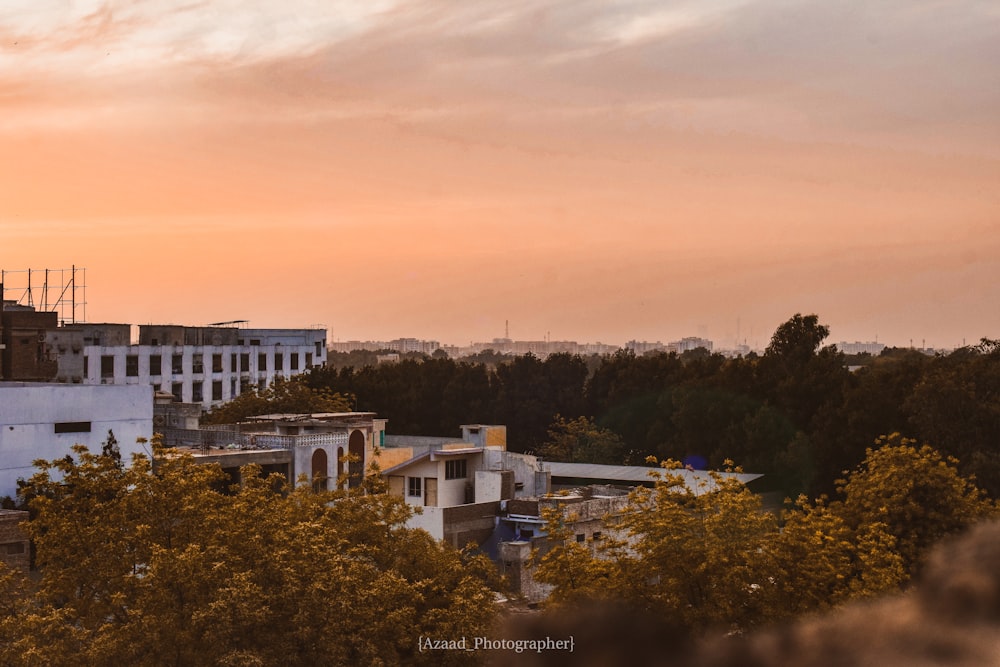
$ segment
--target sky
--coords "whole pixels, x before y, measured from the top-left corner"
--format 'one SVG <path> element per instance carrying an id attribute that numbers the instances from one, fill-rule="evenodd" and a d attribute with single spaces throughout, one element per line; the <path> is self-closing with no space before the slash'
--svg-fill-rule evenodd
<path id="1" fill-rule="evenodd" d="M 795 313 L 816 313 L 831 330 L 830 339 L 949 347 L 1000 336 L 1000 9 L 994 0 L 879 0 L 831 2 L 782 0 L 521 0 L 491 1 L 179 0 L 133 1 L 5 0 L 0 5 L 0 268 L 9 272 L 7 298 L 20 298 L 25 269 L 86 267 L 87 321 L 198 325 L 237 318 L 257 327 L 325 326 L 334 340 L 384 340 L 406 336 L 457 344 L 503 337 L 612 343 L 703 335 L 725 348 L 739 341 L 763 348 L 777 326 Z"/>

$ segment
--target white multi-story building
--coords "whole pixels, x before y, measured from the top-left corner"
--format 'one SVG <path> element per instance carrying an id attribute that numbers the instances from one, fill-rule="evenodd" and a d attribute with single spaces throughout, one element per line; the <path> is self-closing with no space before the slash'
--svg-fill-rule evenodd
<path id="1" fill-rule="evenodd" d="M 266 388 L 278 378 L 288 378 L 326 363 L 326 331 L 322 329 L 258 329 L 227 327 L 188 327 L 168 325 L 140 325 L 138 344 L 124 344 L 116 337 L 101 336 L 100 325 L 89 325 L 84 337 L 83 382 L 87 384 L 144 385 L 173 394 L 176 400 L 186 403 L 200 403 L 206 410 L 233 399 L 245 390 Z M 123 325 L 105 325 L 110 328 Z"/>
<path id="2" fill-rule="evenodd" d="M 151 438 L 153 431 L 153 394 L 150 386 L 94 386 L 33 382 L 0 382 L 0 496 L 17 494 L 17 479 L 28 479 L 37 471 L 32 462 L 38 459 L 53 460 L 71 454 L 74 443 L 84 445 L 98 454 L 111 431 L 118 444 L 123 462 L 128 463 L 133 453 L 145 451 L 138 438 Z"/>

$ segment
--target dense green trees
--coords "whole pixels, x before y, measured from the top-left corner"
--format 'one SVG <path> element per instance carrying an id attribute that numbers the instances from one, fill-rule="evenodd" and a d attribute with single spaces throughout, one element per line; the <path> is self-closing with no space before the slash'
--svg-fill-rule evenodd
<path id="1" fill-rule="evenodd" d="M 855 372 L 848 372 L 845 357 L 832 346 L 824 347 L 829 331 L 816 315 L 797 314 L 778 326 L 764 354 L 732 359 L 702 351 L 683 355 L 655 353 L 638 356 L 626 349 L 599 359 L 556 354 L 544 360 L 529 356 L 512 358 L 490 357 L 490 365 L 440 358 L 352 368 L 314 368 L 305 379 L 311 387 L 356 396 L 358 409 L 374 411 L 387 418 L 389 432 L 428 435 L 454 435 L 459 424 L 477 422 L 500 423 L 508 426 L 508 447 L 514 451 L 541 452 L 559 415 L 568 423 L 583 418 L 618 435 L 625 445 L 618 450 L 640 460 L 646 456 L 701 462 L 717 469 L 727 457 L 738 460 L 749 470 L 766 474 L 764 484 L 789 495 L 833 493 L 842 472 L 861 463 L 868 445 L 880 434 L 902 432 L 936 444 L 943 454 L 958 457 L 963 475 L 975 474 L 979 484 L 993 496 L 1000 495 L 1000 344 L 986 340 L 980 345 L 933 357 L 915 351 L 890 349 Z"/>
<path id="2" fill-rule="evenodd" d="M 244 484 L 228 493 L 214 491 L 222 472 L 154 447 L 156 466 L 141 456 L 123 470 L 111 458 L 76 449 L 74 458 L 41 463 L 41 472 L 31 480 L 35 518 L 26 526 L 36 546 L 40 580 L 32 581 L 0 569 L 0 659 L 3 665 L 326 665 L 467 663 L 474 657 L 460 652 L 432 656 L 418 653 L 418 636 L 473 636 L 485 632 L 494 617 L 493 594 L 483 575 L 491 569 L 432 539 L 427 533 L 402 526 L 412 510 L 399 498 L 382 494 L 350 496 L 342 492 L 315 493 L 302 486 L 285 495 L 273 493 L 272 481 L 246 471 Z"/>

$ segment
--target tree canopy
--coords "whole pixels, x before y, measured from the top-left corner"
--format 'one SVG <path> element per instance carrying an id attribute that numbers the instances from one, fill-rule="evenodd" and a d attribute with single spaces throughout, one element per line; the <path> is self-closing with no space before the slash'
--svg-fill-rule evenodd
<path id="1" fill-rule="evenodd" d="M 997 514 L 997 505 L 986 500 L 970 480 L 960 477 L 954 460 L 944 458 L 927 445 L 916 449 L 912 442 L 895 434 L 880 439 L 859 468 L 848 475 L 836 500 L 817 499 L 813 503 L 802 497 L 779 516 L 763 510 L 760 497 L 734 478 L 724 478 L 715 472 L 702 488 L 689 488 L 674 471 L 680 464 L 667 462 L 652 488 L 636 488 L 624 513 L 609 519 L 618 535 L 605 535 L 597 549 L 577 542 L 566 527 L 569 517 L 556 513 L 547 516 L 551 549 L 537 556 L 536 580 L 555 585 L 552 602 L 580 604 L 581 600 L 622 601 L 696 634 L 714 631 L 741 633 L 775 621 L 838 605 L 844 602 L 900 590 L 923 563 L 932 545 L 980 520 Z"/>
<path id="2" fill-rule="evenodd" d="M 244 483 L 228 492 L 216 490 L 223 477 L 218 467 L 196 465 L 191 457 L 174 454 L 154 444 L 155 462 L 140 456 L 123 470 L 108 456 L 95 455 L 78 446 L 72 458 L 37 462 L 42 470 L 31 479 L 33 519 L 26 527 L 37 548 L 38 582 L 0 570 L 0 663 L 7 665 L 317 665 L 468 663 L 474 658 L 461 652 L 432 655 L 418 652 L 418 636 L 471 636 L 484 633 L 494 618 L 493 594 L 485 576 L 492 568 L 431 538 L 426 532 L 403 527 L 412 510 L 399 498 L 383 494 L 313 493 L 306 485 L 280 493 L 252 467 L 244 470 Z"/>
<path id="3" fill-rule="evenodd" d="M 1000 344 L 990 340 L 943 355 L 929 356 L 916 350 L 888 348 L 859 369 L 848 370 L 849 359 L 827 343 L 829 328 L 816 314 L 796 314 L 777 326 L 764 355 L 729 358 L 704 352 L 680 355 L 658 352 L 638 356 L 628 349 L 604 356 L 552 355 L 546 358 L 493 356 L 477 364 L 475 359 L 413 358 L 394 364 L 312 369 L 304 378 L 310 387 L 357 397 L 357 408 L 375 412 L 388 419 L 387 430 L 392 434 L 441 435 L 456 433 L 461 423 L 494 423 L 507 425 L 509 450 L 534 453 L 553 440 L 550 431 L 559 428 L 559 418 L 568 423 L 583 419 L 622 438 L 621 464 L 626 456 L 699 461 L 717 470 L 727 458 L 738 460 L 749 470 L 766 474 L 764 483 L 789 496 L 833 494 L 843 470 L 852 469 L 864 460 L 866 447 L 880 434 L 900 432 L 934 444 L 944 455 L 958 457 L 962 475 L 975 474 L 979 484 L 996 498 L 1000 492 Z"/>
<path id="4" fill-rule="evenodd" d="M 253 389 L 242 393 L 232 400 L 214 409 L 202 418 L 202 422 L 208 424 L 228 424 L 237 423 L 249 417 L 257 415 L 283 413 L 298 413 L 343 412 L 352 410 L 353 397 L 336 393 L 325 387 L 311 388 L 299 375 L 290 379 L 277 379 L 270 386 L 263 390 Z"/>

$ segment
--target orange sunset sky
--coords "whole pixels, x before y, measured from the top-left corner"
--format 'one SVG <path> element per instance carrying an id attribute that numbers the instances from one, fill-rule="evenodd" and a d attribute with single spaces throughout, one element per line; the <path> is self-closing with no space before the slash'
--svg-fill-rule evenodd
<path id="1" fill-rule="evenodd" d="M 978 0 L 760 1 L 480 1 L 159 0 L 147 2 L 4 0 L 0 5 L 0 269 L 86 267 L 88 321 L 197 324 L 242 318 L 259 327 L 325 325 L 335 340 L 416 337 L 456 344 L 502 336 L 508 319 L 511 338 L 619 342 L 703 335 L 728 348 L 739 338 L 760 347 L 791 314 L 816 312 L 831 329 L 831 342 L 860 340 L 951 347 L 1000 333 L 1000 4 Z"/>

